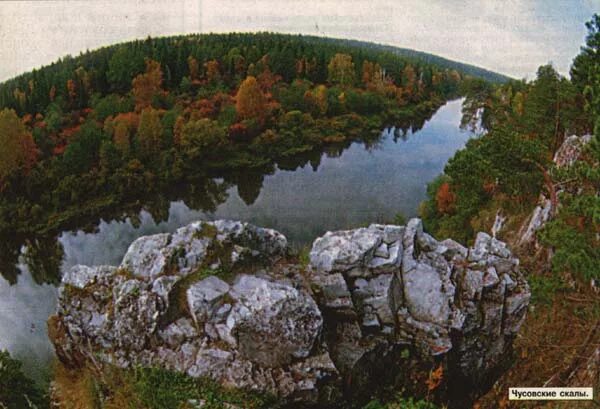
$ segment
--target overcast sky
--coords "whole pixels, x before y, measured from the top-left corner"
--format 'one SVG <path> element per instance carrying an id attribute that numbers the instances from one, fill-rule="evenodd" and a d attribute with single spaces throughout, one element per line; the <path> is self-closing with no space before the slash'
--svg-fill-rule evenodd
<path id="1" fill-rule="evenodd" d="M 260 31 L 313 34 L 358 39 L 412 48 L 483 67 L 518 78 L 533 77 L 538 66 L 551 61 L 562 74 L 568 74 L 570 63 L 584 41 L 586 31 L 584 25 L 594 12 L 600 12 L 600 0 L 299 0 L 48 0 L 18 1 L 0 0 L 0 81 L 51 62 L 67 54 L 76 55 L 80 52 L 121 41 L 152 36 L 199 32 Z"/>

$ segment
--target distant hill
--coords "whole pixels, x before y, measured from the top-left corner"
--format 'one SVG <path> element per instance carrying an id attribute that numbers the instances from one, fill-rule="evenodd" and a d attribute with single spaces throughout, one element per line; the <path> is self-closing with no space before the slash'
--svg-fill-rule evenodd
<path id="1" fill-rule="evenodd" d="M 467 75 L 480 78 L 495 83 L 504 83 L 511 80 L 511 77 L 469 64 L 459 62 L 435 55 L 424 52 L 411 49 L 357 40 L 340 39 L 323 37 L 310 36 L 311 39 L 337 43 L 349 46 L 366 48 L 380 51 L 389 52 L 400 56 L 423 61 L 423 62 L 450 69 L 455 69 Z"/>

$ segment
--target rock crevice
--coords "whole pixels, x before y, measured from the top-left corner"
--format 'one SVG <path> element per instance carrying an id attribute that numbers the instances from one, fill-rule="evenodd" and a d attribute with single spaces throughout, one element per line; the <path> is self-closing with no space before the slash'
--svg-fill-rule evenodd
<path id="1" fill-rule="evenodd" d="M 304 406 L 335 407 L 362 402 L 386 387 L 401 387 L 415 396 L 427 394 L 458 408 L 488 388 L 509 360 L 512 341 L 524 319 L 531 293 L 507 245 L 481 232 L 470 249 L 450 239 L 439 242 L 423 231 L 422 221 L 413 218 L 406 226 L 378 225 L 347 231 L 328 232 L 313 243 L 308 267 L 290 262 L 286 238 L 276 231 L 234 221 L 195 222 L 172 233 L 143 237 L 133 242 L 119 267 L 75 267 L 63 277 L 57 314 L 50 321 L 55 347 L 62 363 L 76 367 L 92 357 L 119 367 L 154 366 L 184 372 L 193 377 L 208 377 L 226 386 L 274 394 L 282 403 Z M 440 365 L 446 375 L 433 393 L 425 387 L 427 376 Z"/>

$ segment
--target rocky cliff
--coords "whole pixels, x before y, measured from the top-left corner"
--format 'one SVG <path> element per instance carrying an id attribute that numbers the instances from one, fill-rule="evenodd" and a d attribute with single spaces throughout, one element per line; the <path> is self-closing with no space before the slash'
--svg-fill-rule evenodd
<path id="1" fill-rule="evenodd" d="M 530 297 L 529 288 L 518 268 L 518 263 L 505 244 L 481 232 L 470 249 L 450 239 L 439 242 L 423 231 L 420 219 L 412 219 L 406 226 L 372 225 L 366 228 L 328 233 L 313 243 L 308 266 L 290 256 L 286 238 L 276 231 L 233 221 L 195 222 L 172 233 L 142 237 L 132 243 L 120 266 L 75 267 L 63 277 L 57 314 L 49 322 L 51 336 L 61 362 L 75 368 L 90 362 L 121 367 L 156 366 L 214 380 L 225 386 L 251 390 L 275 396 L 285 407 L 354 407 L 375 395 L 398 390 L 448 403 L 450 407 L 465 407 L 492 385 L 511 360 L 511 343 L 524 319 Z"/>

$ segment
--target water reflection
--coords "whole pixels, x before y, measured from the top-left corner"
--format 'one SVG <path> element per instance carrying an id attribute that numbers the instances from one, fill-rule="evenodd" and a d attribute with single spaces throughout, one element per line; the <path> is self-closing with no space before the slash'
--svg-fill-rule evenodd
<path id="1" fill-rule="evenodd" d="M 15 267 L 20 271 L 18 285 L 12 285 L 7 281 L 0 278 L 0 350 L 5 349 L 23 362 L 23 369 L 30 376 L 39 382 L 45 382 L 47 378 L 49 365 L 54 356 L 54 351 L 48 339 L 46 321 L 56 309 L 57 288 L 50 284 L 40 284 L 34 280 L 26 265 L 22 262 Z"/>
<path id="2" fill-rule="evenodd" d="M 174 202 L 184 202 L 189 209 L 200 211 L 192 217 L 213 218 L 222 217 L 240 219 L 280 229 L 296 244 L 304 244 L 326 230 L 349 227 L 373 221 L 389 221 L 397 211 L 409 216 L 415 215 L 419 202 L 424 198 L 426 183 L 438 174 L 454 151 L 463 145 L 468 136 L 459 130 L 461 101 L 456 100 L 442 107 L 429 122 L 427 117 L 415 119 L 401 126 L 386 128 L 379 137 L 327 146 L 280 159 L 266 166 L 204 177 L 184 186 L 173 186 L 170 191 L 148 198 L 141 198 L 124 208 L 76 222 L 64 229 L 101 235 L 105 220 L 116 220 L 138 228 L 145 223 L 144 217 L 150 217 L 158 226 L 163 222 L 169 225 Z M 60 263 L 63 258 L 61 242 L 51 235 L 31 238 L 4 238 L 0 244 L 0 274 L 12 284 L 16 283 L 20 271 L 16 266 L 23 248 L 25 262 L 35 283 L 55 283 L 59 281 Z M 115 236 L 109 240 L 122 240 Z"/>
<path id="3" fill-rule="evenodd" d="M 429 122 L 385 129 L 378 138 L 326 147 L 281 159 L 263 168 L 220 174 L 218 178 L 199 179 L 185 186 L 174 186 L 170 191 L 153 198 L 141 198 L 137 203 L 70 227 L 58 237 L 4 238 L 0 242 L 0 271 L 4 279 L 0 278 L 0 348 L 7 348 L 25 361 L 28 373 L 38 375 L 52 357 L 52 349 L 47 338 L 45 321 L 55 308 L 56 291 L 52 284 L 58 283 L 60 272 L 76 264 L 97 265 L 119 263 L 130 243 L 139 236 L 162 232 L 169 232 L 198 219 L 232 218 L 274 228 L 285 234 L 295 246 L 305 245 L 327 230 L 346 228 L 377 222 L 391 221 L 398 211 L 410 217 L 416 214 L 418 205 L 425 197 L 426 184 L 441 172 L 449 157 L 464 145 L 470 134 L 459 131 L 461 101 L 454 101 L 441 108 Z"/>

